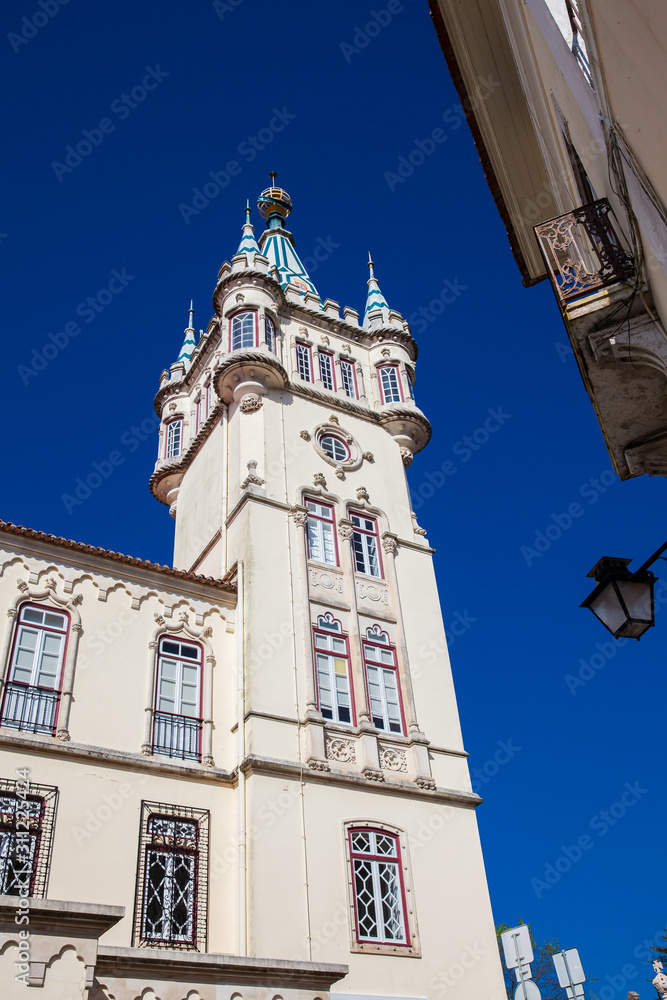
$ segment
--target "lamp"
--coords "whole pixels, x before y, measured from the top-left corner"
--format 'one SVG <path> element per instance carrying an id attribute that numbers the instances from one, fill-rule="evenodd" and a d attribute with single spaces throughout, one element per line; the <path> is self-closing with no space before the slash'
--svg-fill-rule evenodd
<path id="1" fill-rule="evenodd" d="M 667 546 L 666 542 L 661 549 L 635 572 L 629 571 L 627 567 L 632 560 L 612 557 L 603 557 L 587 575 L 594 578 L 597 584 L 594 590 L 583 602 L 581 607 L 589 608 L 598 619 L 616 639 L 625 638 L 639 638 L 655 624 L 653 590 L 656 578 L 648 567 Z"/>

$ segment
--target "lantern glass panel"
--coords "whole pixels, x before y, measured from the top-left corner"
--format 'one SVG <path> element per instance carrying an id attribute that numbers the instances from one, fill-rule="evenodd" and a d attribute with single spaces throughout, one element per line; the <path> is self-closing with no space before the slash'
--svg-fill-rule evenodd
<path id="1" fill-rule="evenodd" d="M 595 598 L 591 600 L 589 606 L 605 626 L 613 633 L 617 633 L 625 624 L 627 617 L 613 582 L 609 581 Z"/>
<path id="2" fill-rule="evenodd" d="M 630 617 L 636 620 L 648 622 L 652 621 L 651 584 L 645 581 L 623 580 L 618 580 L 617 585 L 622 598 L 626 605 Z"/>

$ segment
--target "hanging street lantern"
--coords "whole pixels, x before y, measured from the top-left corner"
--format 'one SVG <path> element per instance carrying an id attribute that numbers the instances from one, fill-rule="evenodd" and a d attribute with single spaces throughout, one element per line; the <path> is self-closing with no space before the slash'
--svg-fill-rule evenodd
<path id="1" fill-rule="evenodd" d="M 581 607 L 589 608 L 598 619 L 616 639 L 625 638 L 635 638 L 639 640 L 644 633 L 655 624 L 653 588 L 656 578 L 648 567 L 667 546 L 666 542 L 661 549 L 635 572 L 629 571 L 627 567 L 632 560 L 612 557 L 603 557 L 587 575 L 595 579 L 596 586 L 592 593 L 582 602 Z"/>

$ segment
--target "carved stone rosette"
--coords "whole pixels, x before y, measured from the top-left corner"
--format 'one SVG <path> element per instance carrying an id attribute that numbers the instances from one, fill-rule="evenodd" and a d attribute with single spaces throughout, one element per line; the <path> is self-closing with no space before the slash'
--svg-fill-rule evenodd
<path id="1" fill-rule="evenodd" d="M 337 738 L 327 738 L 325 749 L 327 759 L 343 763 L 356 763 L 356 745 L 354 741 L 335 737 Z"/>
<path id="2" fill-rule="evenodd" d="M 407 751 L 396 747 L 379 745 L 379 753 L 380 765 L 383 769 L 400 772 L 407 772 L 408 768 L 407 757 Z"/>

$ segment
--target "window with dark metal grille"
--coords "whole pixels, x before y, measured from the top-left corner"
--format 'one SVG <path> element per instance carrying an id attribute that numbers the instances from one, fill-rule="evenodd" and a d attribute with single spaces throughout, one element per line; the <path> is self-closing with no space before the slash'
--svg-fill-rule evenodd
<path id="1" fill-rule="evenodd" d="M 297 370 L 300 377 L 305 381 L 312 382 L 312 369 L 310 348 L 304 344 L 296 344 L 297 360 Z"/>
<path id="2" fill-rule="evenodd" d="M 0 779 L 0 895 L 25 895 L 42 898 L 46 893 L 58 789 L 51 786 L 34 785 L 29 782 Z"/>
<path id="3" fill-rule="evenodd" d="M 253 347 L 255 346 L 255 333 L 256 313 L 251 311 L 236 314 L 232 319 L 231 324 L 231 350 Z"/>
<path id="4" fill-rule="evenodd" d="M 351 361 L 341 360 L 341 377 L 344 390 L 347 396 L 356 400 L 357 396 L 356 381 L 354 370 L 354 366 Z"/>
<path id="5" fill-rule="evenodd" d="M 60 683 L 69 622 L 67 615 L 48 608 L 24 603 L 20 609 L 7 683 L 6 682 L 0 724 L 18 730 L 52 735 L 55 731 L 57 708 L 60 696 Z"/>
<path id="6" fill-rule="evenodd" d="M 335 390 L 335 383 L 333 363 L 333 359 L 332 355 L 326 352 L 319 351 L 318 355 L 319 359 L 320 376 L 324 387 L 333 391 Z"/>
<path id="7" fill-rule="evenodd" d="M 181 642 L 170 637 L 163 637 L 160 641 L 158 662 L 153 740 L 153 752 L 175 758 L 201 760 L 201 686 L 202 652 L 200 645 Z"/>
<path id="8" fill-rule="evenodd" d="M 143 801 L 134 937 L 137 945 L 145 947 L 167 947 L 177 949 L 206 951 L 206 923 L 208 880 L 208 811 Z"/>
<path id="9" fill-rule="evenodd" d="M 355 910 L 356 938 L 359 943 L 368 942 L 404 945 L 410 944 L 405 915 L 405 897 L 399 840 L 397 835 L 379 829 L 361 828 L 349 830 L 349 843 Z"/>
<path id="10" fill-rule="evenodd" d="M 308 498 L 304 500 L 308 511 L 307 537 L 308 543 L 308 558 L 331 565 L 338 565 L 334 515 L 333 507 Z"/>
<path id="11" fill-rule="evenodd" d="M 351 513 L 350 518 L 353 525 L 352 543 L 356 570 L 358 572 L 377 577 L 381 577 L 381 568 L 379 556 L 378 531 L 377 523 L 375 519 Z"/>
<path id="12" fill-rule="evenodd" d="M 381 392 L 381 398 L 383 403 L 399 402 L 402 401 L 402 397 L 399 380 L 398 369 L 397 365 L 386 365 L 378 368 L 378 376 Z"/>

